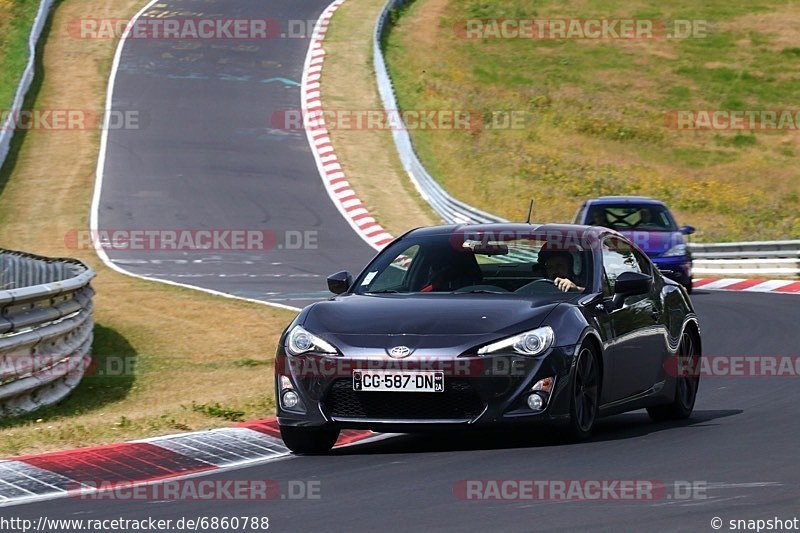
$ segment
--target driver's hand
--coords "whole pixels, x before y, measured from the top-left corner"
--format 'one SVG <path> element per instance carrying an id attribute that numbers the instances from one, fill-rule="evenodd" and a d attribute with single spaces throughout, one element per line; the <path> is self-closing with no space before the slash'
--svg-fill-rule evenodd
<path id="1" fill-rule="evenodd" d="M 577 288 L 576 284 L 567 278 L 556 278 L 553 282 L 557 288 L 563 292 L 567 292 L 571 290 L 575 290 Z"/>

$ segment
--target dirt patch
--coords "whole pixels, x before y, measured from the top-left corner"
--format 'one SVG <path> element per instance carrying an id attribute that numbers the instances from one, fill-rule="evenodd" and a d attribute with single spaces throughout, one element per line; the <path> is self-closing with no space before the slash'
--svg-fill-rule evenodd
<path id="1" fill-rule="evenodd" d="M 429 48 L 439 45 L 440 41 L 440 21 L 447 11 L 449 0 L 427 0 L 425 7 L 425 17 L 417 20 L 408 32 L 409 38 L 419 46 Z"/>
<path id="2" fill-rule="evenodd" d="M 721 24 L 721 29 L 725 30 L 748 33 L 753 32 L 767 34 L 771 39 L 769 46 L 774 52 L 789 48 L 796 48 L 800 46 L 800 6 L 794 4 L 768 13 L 753 14 L 738 18 L 728 23 Z"/>

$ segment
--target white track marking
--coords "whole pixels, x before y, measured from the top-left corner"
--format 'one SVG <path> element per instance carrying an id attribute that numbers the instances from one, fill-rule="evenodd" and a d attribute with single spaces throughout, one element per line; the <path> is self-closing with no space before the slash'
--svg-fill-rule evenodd
<path id="1" fill-rule="evenodd" d="M 299 312 L 300 308 L 283 304 L 242 297 L 215 290 L 177 282 L 137 274 L 124 269 L 109 258 L 104 248 L 98 242 L 94 247 L 98 256 L 107 267 L 119 273 L 139 279 L 200 291 L 217 296 L 270 306 L 291 311 Z M 127 26 L 118 44 L 113 61 L 107 88 L 104 123 L 109 123 L 112 109 L 114 88 L 124 46 L 135 23 L 143 14 L 161 0 L 151 0 L 133 17 Z M 90 221 L 89 225 L 91 234 L 96 236 L 99 225 L 99 210 L 107 152 L 109 128 L 103 128 L 97 166 L 95 184 L 90 214 Z"/>

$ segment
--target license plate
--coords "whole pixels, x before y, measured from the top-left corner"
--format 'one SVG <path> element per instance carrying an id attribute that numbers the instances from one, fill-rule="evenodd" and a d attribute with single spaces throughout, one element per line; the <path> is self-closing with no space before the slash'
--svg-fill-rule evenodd
<path id="1" fill-rule="evenodd" d="M 395 371 L 368 371 L 358 370 L 353 372 L 353 390 L 358 391 L 407 392 L 444 392 L 444 376 L 442 371 L 399 372 Z"/>

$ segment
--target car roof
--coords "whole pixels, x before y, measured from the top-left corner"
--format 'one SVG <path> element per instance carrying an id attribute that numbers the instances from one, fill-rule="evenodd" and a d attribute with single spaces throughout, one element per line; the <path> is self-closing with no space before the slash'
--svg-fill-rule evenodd
<path id="1" fill-rule="evenodd" d="M 417 228 L 408 232 L 407 236 L 421 236 L 448 235 L 458 232 L 473 232 L 498 234 L 511 232 L 524 234 L 529 233 L 542 233 L 575 232 L 577 238 L 589 234 L 595 235 L 610 233 L 608 234 L 621 235 L 616 231 L 605 227 L 569 224 L 505 223 L 493 223 L 491 224 L 474 224 L 452 225 L 429 226 Z"/>
<path id="2" fill-rule="evenodd" d="M 587 205 L 620 204 L 630 203 L 634 204 L 657 205 L 666 205 L 662 201 L 648 197 L 642 196 L 605 196 L 597 198 L 591 199 L 587 201 Z"/>

